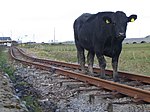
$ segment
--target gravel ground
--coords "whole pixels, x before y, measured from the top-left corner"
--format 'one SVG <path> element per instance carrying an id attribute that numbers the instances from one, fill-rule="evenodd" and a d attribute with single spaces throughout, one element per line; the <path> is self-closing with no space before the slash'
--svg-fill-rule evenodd
<path id="1" fill-rule="evenodd" d="M 30 93 L 34 93 L 41 107 L 43 112 L 150 112 L 150 104 L 138 104 L 133 102 L 131 98 L 123 96 L 114 96 L 113 97 L 112 92 L 101 89 L 94 86 L 90 85 L 71 79 L 69 79 L 63 76 L 61 76 L 57 74 L 46 71 L 41 70 L 30 67 L 24 67 L 21 65 L 16 65 L 17 69 L 16 73 L 15 71 L 15 76 L 20 78 L 23 81 L 27 83 L 32 87 L 31 91 L 35 91 Z M 18 92 L 20 95 L 21 96 L 21 92 Z M 93 89 L 93 91 L 90 90 Z"/>
<path id="2" fill-rule="evenodd" d="M 28 111 L 24 103 L 22 102 L 21 101 L 17 95 L 16 97 L 15 89 L 14 89 L 12 81 L 10 80 L 8 75 L 7 74 L 0 71 L 0 112 L 28 112 Z"/>

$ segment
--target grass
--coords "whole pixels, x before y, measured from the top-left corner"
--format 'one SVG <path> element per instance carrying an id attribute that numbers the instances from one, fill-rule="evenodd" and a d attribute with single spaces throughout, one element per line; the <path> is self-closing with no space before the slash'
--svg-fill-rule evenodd
<path id="1" fill-rule="evenodd" d="M 9 64 L 8 59 L 9 61 L 9 56 L 7 51 L 6 48 L 2 47 L 0 47 L 0 69 L 6 73 L 12 78 L 13 78 L 13 74 L 15 70 L 13 66 Z"/>
<path id="2" fill-rule="evenodd" d="M 143 44 L 123 44 L 123 48 L 122 52 L 120 56 L 119 63 L 119 70 L 134 73 L 148 75 L 150 75 L 150 43 L 145 43 Z M 44 44 L 40 45 L 29 45 L 31 46 L 25 45 L 24 48 L 27 48 L 28 51 L 32 53 L 33 52 L 38 56 L 42 58 L 46 58 L 48 59 L 64 61 L 69 62 L 77 62 L 77 58 L 76 55 L 77 51 L 76 50 L 75 45 L 53 45 Z M 111 59 L 107 57 L 106 56 L 107 65 L 107 69 L 112 69 L 111 64 Z M 98 65 L 97 59 L 95 57 L 95 64 Z M 87 52 L 86 53 L 87 55 Z"/>
<path id="3" fill-rule="evenodd" d="M 37 99 L 30 95 L 26 96 L 25 97 L 24 95 L 23 100 L 26 101 L 26 105 L 29 107 L 30 105 L 30 111 L 33 112 L 42 112 L 42 110 L 38 103 L 36 102 L 38 102 Z M 32 109 L 31 110 L 31 108 L 32 108 Z"/>
<path id="4" fill-rule="evenodd" d="M 32 53 L 33 52 L 38 56 L 42 58 L 46 58 L 54 60 L 57 60 L 69 62 L 77 62 L 76 53 L 76 49 L 74 45 L 66 45 L 60 44 L 62 45 L 53 45 L 41 44 L 43 45 L 39 44 L 41 45 L 28 45 L 22 47 L 27 48 L 28 51 Z"/>
<path id="5" fill-rule="evenodd" d="M 130 44 L 128 45 L 124 45 L 123 48 L 122 53 L 120 59 L 120 70 L 129 71 L 129 72 L 133 72 L 141 74 L 150 75 L 150 44 Z"/>

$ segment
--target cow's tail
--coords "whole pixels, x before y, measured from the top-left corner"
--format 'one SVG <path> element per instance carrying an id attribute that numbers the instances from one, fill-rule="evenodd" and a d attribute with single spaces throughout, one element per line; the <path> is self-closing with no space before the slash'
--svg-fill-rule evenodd
<path id="1" fill-rule="evenodd" d="M 74 37 L 75 41 L 78 41 L 78 30 L 77 25 L 77 21 L 76 19 L 73 25 L 74 33 Z"/>

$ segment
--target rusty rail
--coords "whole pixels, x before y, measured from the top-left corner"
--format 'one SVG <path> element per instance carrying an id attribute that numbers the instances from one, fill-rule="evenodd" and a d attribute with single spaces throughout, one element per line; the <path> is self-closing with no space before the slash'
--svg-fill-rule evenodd
<path id="1" fill-rule="evenodd" d="M 53 64 L 61 66 L 70 67 L 76 69 L 80 69 L 80 68 L 79 64 L 75 64 L 71 63 L 63 62 L 51 60 L 46 59 L 36 58 L 26 54 L 26 53 L 21 50 L 22 49 L 17 48 L 19 51 L 21 53 L 25 56 L 34 60 L 38 61 L 42 61 L 44 63 L 52 64 L 53 66 Z M 149 84 L 150 84 L 150 77 L 149 76 L 139 75 L 134 74 L 125 72 L 120 72 L 122 71 L 118 72 L 118 73 L 120 77 L 132 80 L 134 80 L 142 82 Z M 111 75 L 113 74 L 113 71 L 111 70 L 106 70 L 106 74 Z M 100 69 L 95 67 L 94 68 L 94 72 L 99 73 L 100 73 Z"/>
<path id="2" fill-rule="evenodd" d="M 141 101 L 149 102 L 150 104 L 150 91 L 144 90 L 121 84 L 111 81 L 104 80 L 99 78 L 93 77 L 79 73 L 77 73 L 72 71 L 61 69 L 63 68 L 56 67 L 49 65 L 45 65 L 38 62 L 24 61 L 26 60 L 19 59 L 14 56 L 14 52 L 12 47 L 10 50 L 10 53 L 12 57 L 13 58 L 18 61 L 28 65 L 33 65 L 38 68 L 43 69 L 50 71 L 52 71 L 58 74 L 64 75 L 68 77 L 73 78 L 77 80 L 82 81 L 87 83 L 92 84 L 101 88 L 103 88 L 113 91 L 115 91 L 122 94 L 130 96 L 136 99 L 143 100 Z"/>

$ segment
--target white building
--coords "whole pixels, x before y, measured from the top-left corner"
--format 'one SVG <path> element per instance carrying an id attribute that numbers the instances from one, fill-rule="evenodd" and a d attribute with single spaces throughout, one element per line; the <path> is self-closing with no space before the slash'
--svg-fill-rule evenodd
<path id="1" fill-rule="evenodd" d="M 144 38 L 126 38 L 123 42 L 123 43 L 127 43 L 125 44 L 130 43 L 150 43 L 150 35 Z"/>

